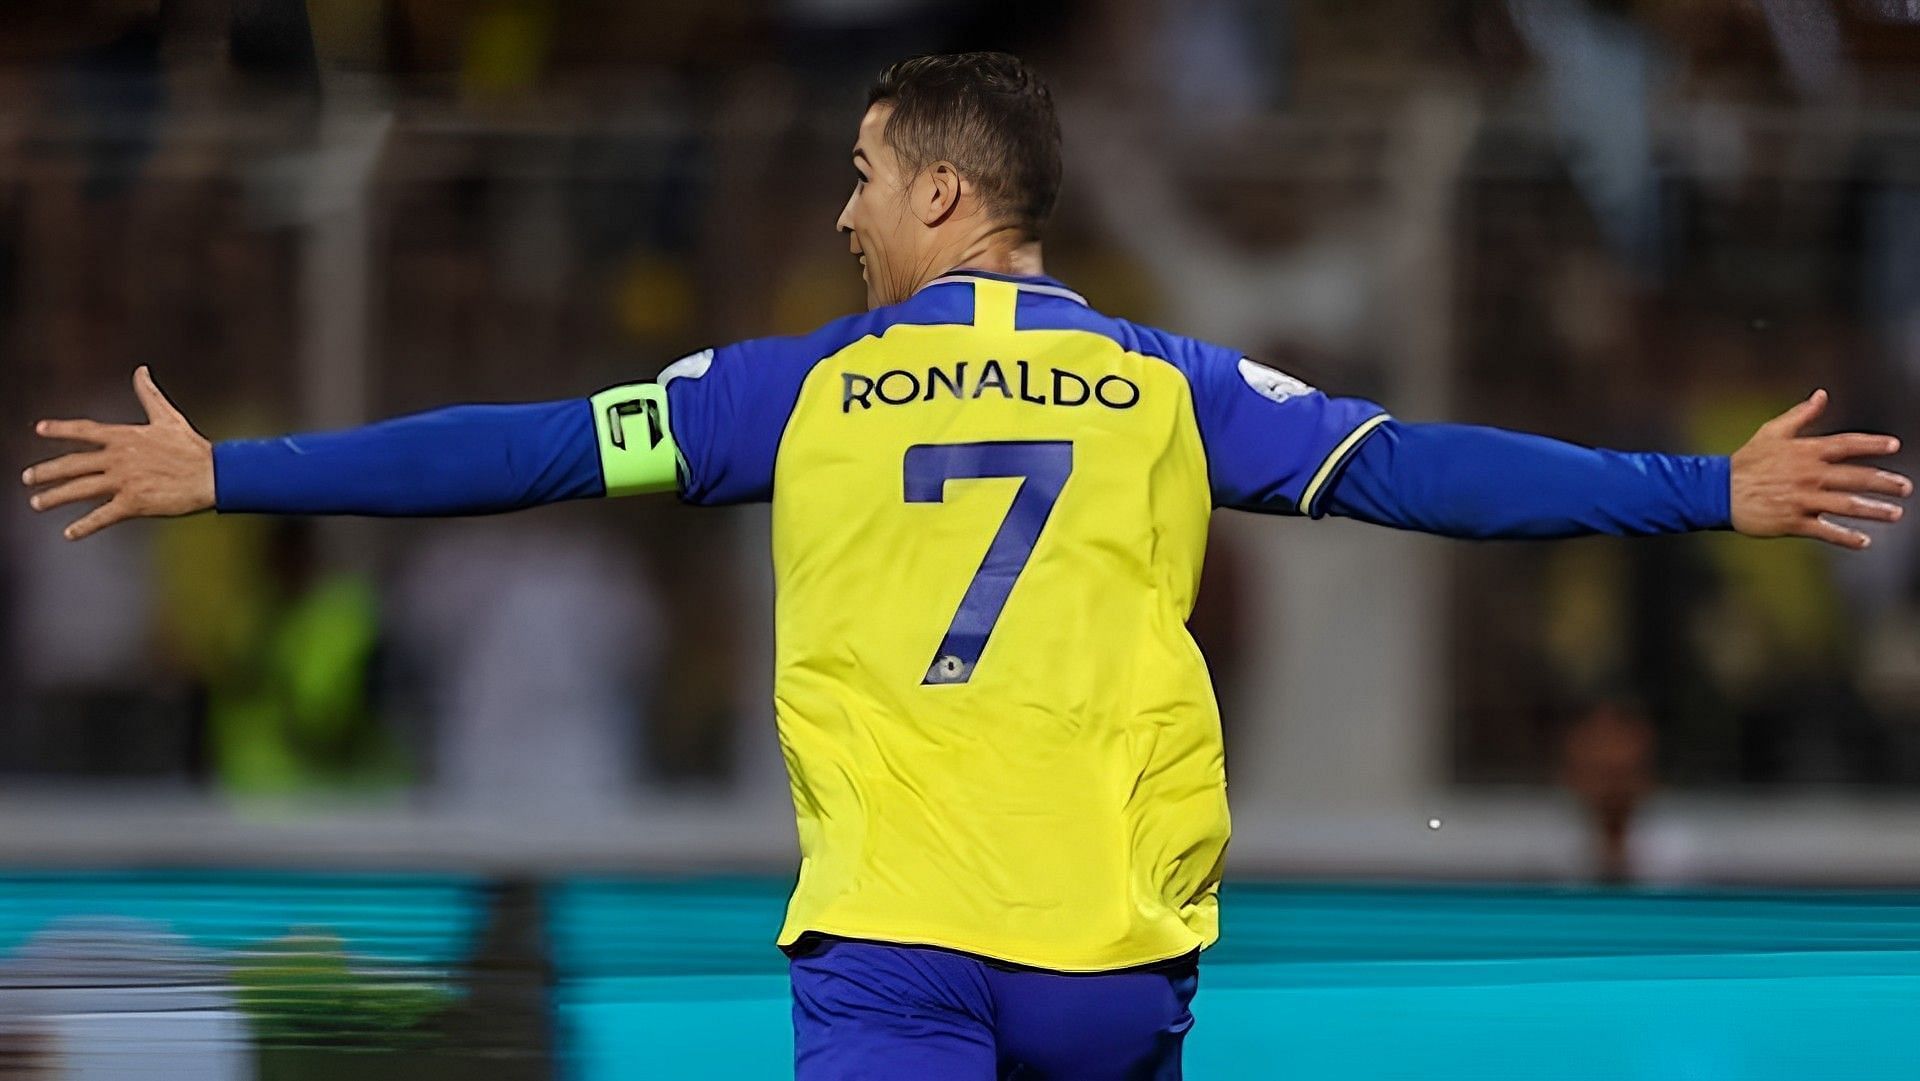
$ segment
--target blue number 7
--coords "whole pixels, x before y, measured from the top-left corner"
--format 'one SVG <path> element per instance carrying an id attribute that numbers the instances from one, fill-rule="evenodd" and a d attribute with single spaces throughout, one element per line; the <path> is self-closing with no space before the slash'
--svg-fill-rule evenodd
<path id="1" fill-rule="evenodd" d="M 1016 581 L 1021 574 L 1073 468 L 1072 443 L 1064 441 L 1011 441 L 911 446 L 904 457 L 904 499 L 910 503 L 942 503 L 947 480 L 1017 477 L 1024 478 L 928 669 L 922 684 L 967 683 Z"/>

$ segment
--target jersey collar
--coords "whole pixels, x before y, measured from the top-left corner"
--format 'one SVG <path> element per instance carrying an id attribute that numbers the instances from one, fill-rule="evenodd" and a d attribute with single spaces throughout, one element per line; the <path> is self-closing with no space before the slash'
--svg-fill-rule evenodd
<path id="1" fill-rule="evenodd" d="M 948 273 L 927 283 L 922 289 L 944 284 L 960 283 L 980 279 L 1010 283 L 1024 291 L 1066 299 L 1082 306 L 1090 306 L 1084 297 L 1053 278 L 1039 275 L 1031 276 L 1010 275 L 972 269 L 959 269 Z"/>

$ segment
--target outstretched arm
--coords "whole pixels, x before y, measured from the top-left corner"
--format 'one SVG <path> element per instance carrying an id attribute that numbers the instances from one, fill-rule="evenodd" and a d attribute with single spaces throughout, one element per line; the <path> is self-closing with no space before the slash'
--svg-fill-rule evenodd
<path id="1" fill-rule="evenodd" d="M 22 482 L 40 489 L 30 501 L 37 511 L 81 501 L 105 501 L 64 530 L 74 540 L 130 518 L 183 515 L 203 511 L 400 516 L 470 515 L 499 512 L 576 498 L 674 488 L 677 452 L 666 428 L 664 392 L 655 384 L 634 384 L 585 399 L 530 404 L 456 406 L 338 432 L 211 444 L 163 397 L 144 366 L 135 372 L 134 386 L 149 420 L 145 425 L 109 425 L 87 420 L 41 421 L 36 434 L 95 446 L 29 467 Z"/>
<path id="2" fill-rule="evenodd" d="M 1870 543 L 1866 534 L 1833 521 L 1831 517 L 1892 522 L 1902 517 L 1902 507 L 1881 497 L 1906 497 L 1913 489 L 1908 477 L 1850 460 L 1894 453 L 1900 444 L 1892 437 L 1857 433 L 1810 437 L 1801 434 L 1827 406 L 1827 392 L 1819 391 L 1764 426 L 1731 458 L 1629 453 L 1585 448 L 1536 436 L 1462 425 L 1385 423 L 1365 441 L 1331 489 L 1323 506 L 1328 513 L 1395 527 L 1464 538 L 1549 538 L 1594 534 L 1637 535 L 1731 528 L 1750 536 L 1806 536 L 1856 550 Z"/>

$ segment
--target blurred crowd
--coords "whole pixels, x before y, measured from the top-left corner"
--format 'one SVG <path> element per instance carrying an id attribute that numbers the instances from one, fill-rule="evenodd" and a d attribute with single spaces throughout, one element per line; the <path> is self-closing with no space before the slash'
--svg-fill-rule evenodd
<path id="1" fill-rule="evenodd" d="M 124 0 L 90 3 L 12 3 L 0 36 L 0 446 L 20 465 L 50 453 L 26 436 L 36 416 L 135 417 L 127 374 L 142 362 L 210 438 L 341 425 L 450 402 L 565 397 L 640 377 L 712 342 L 805 329 L 862 303 L 858 272 L 830 227 L 852 179 L 844 158 L 871 74 L 906 54 L 987 47 L 1020 51 L 1056 82 L 1070 168 L 1048 267 L 1110 311 L 1233 344 L 1336 392 L 1377 397 L 1402 417 L 1488 422 L 1617 447 L 1722 453 L 1815 385 L 1833 390 L 1840 423 L 1920 438 L 1911 428 L 1920 339 L 1920 21 L 1896 0 L 1001 0 L 973 5 L 911 0 L 484 0 Z M 728 784 L 762 711 L 743 672 L 766 666 L 760 518 L 637 500 L 465 522 L 381 523 L 202 518 L 120 528 L 76 546 L 12 498 L 0 513 L 0 765 L 7 787 L 90 778 L 270 795 L 347 793 L 515 814 L 617 804 L 638 787 Z M 1889 529 L 1864 556 L 1715 535 L 1655 541 L 1447 547 L 1444 684 L 1448 770 L 1463 785 L 1564 783 L 1612 822 L 1648 790 L 1790 783 L 1920 787 L 1920 589 L 1912 530 Z M 1235 691 L 1242 669 L 1287 644 L 1235 584 L 1265 553 L 1216 542 L 1195 630 L 1214 664 L 1231 726 L 1258 725 L 1264 705 Z"/>

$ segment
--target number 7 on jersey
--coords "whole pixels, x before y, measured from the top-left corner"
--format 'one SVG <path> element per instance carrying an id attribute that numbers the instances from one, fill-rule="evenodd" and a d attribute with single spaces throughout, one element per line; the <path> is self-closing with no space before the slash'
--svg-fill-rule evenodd
<path id="1" fill-rule="evenodd" d="M 904 499 L 910 503 L 943 503 L 946 481 L 1017 477 L 1023 480 L 928 668 L 922 684 L 954 684 L 967 682 L 1019 576 L 1025 567 L 1073 467 L 1072 443 L 1065 441 L 1004 441 L 957 444 L 925 444 L 909 447 L 904 458 Z"/>

